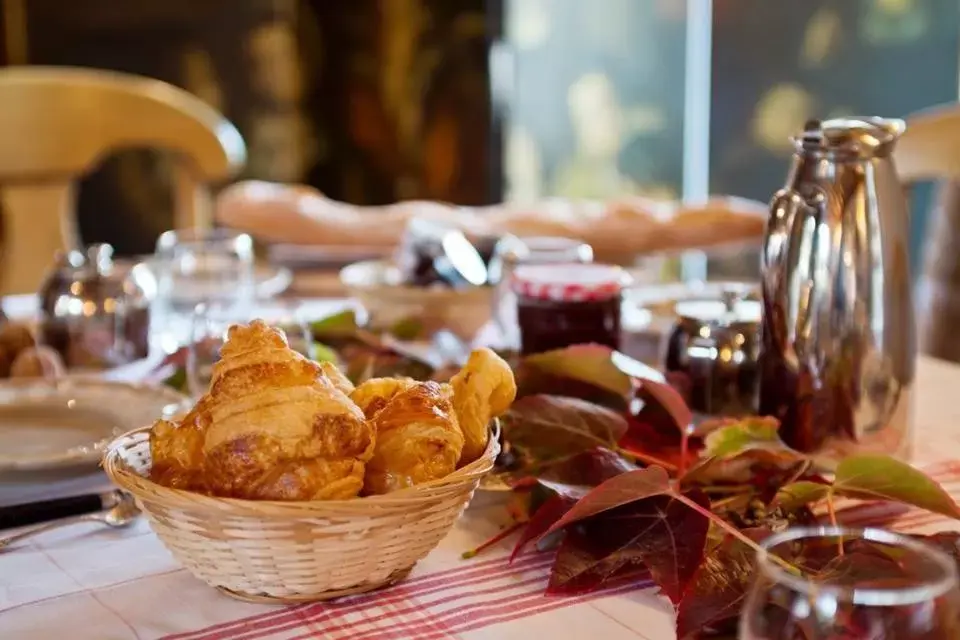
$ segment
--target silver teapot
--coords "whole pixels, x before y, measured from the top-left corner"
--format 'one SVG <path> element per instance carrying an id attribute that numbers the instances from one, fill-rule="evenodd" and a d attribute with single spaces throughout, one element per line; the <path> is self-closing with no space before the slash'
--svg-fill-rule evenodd
<path id="1" fill-rule="evenodd" d="M 786 184 L 772 199 L 762 254 L 763 313 L 759 403 L 760 412 L 781 420 L 781 436 L 789 445 L 833 461 L 854 452 L 877 452 L 907 456 L 911 442 L 911 399 L 915 378 L 916 343 L 908 257 L 909 219 L 905 194 L 890 154 L 906 126 L 902 120 L 860 117 L 809 122 L 794 140 L 795 151 Z"/>
<path id="2" fill-rule="evenodd" d="M 150 306 L 157 289 L 156 279 L 145 264 L 119 265 L 112 260 L 113 248 L 105 244 L 97 244 L 89 247 L 86 252 L 71 251 L 61 254 L 39 291 L 40 313 L 39 332 L 41 341 L 59 352 L 68 368 L 99 369 L 111 368 L 146 358 L 149 353 Z"/>

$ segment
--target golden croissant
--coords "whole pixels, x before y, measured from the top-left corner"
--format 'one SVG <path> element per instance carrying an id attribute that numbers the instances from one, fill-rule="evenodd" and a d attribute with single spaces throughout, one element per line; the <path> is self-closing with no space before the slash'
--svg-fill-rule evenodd
<path id="1" fill-rule="evenodd" d="M 363 491 L 368 494 L 381 494 L 443 477 L 454 471 L 463 447 L 463 439 L 452 404 L 452 390 L 449 385 L 435 382 L 417 382 L 412 380 L 384 378 L 370 380 L 357 387 L 351 396 L 364 411 L 376 430 L 376 448 L 373 456 L 367 465 Z"/>
<path id="2" fill-rule="evenodd" d="M 459 462 L 460 466 L 478 459 L 483 453 L 488 443 L 490 420 L 505 413 L 515 398 L 517 391 L 514 375 L 509 365 L 493 351 L 487 348 L 481 348 L 473 351 L 462 369 L 451 379 L 454 409 L 464 437 L 464 445 Z"/>
<path id="3" fill-rule="evenodd" d="M 178 425 L 162 421 L 153 426 L 150 442 L 153 465 L 151 477 L 162 484 L 227 497 L 274 500 L 344 499 L 356 496 L 362 487 L 366 463 L 374 452 L 375 431 L 358 406 L 345 393 L 353 386 L 337 372 L 312 362 L 290 349 L 282 333 L 256 320 L 249 325 L 231 326 L 219 361 L 214 367 L 210 390 Z"/>

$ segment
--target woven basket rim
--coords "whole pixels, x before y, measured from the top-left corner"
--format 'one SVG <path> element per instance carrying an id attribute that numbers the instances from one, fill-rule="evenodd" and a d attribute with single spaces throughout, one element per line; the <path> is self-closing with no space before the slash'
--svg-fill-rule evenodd
<path id="1" fill-rule="evenodd" d="M 331 510 L 339 508 L 353 509 L 364 507 L 395 507 L 400 502 L 408 502 L 426 498 L 427 490 L 461 485 L 478 480 L 492 468 L 500 449 L 499 439 L 501 423 L 495 418 L 491 423 L 487 447 L 479 458 L 442 478 L 384 494 L 334 500 L 284 501 L 268 500 L 256 500 L 222 497 L 167 487 L 155 482 L 131 469 L 119 454 L 120 449 L 129 446 L 133 438 L 150 434 L 151 426 L 145 426 L 132 430 L 113 439 L 106 448 L 101 460 L 101 465 L 112 482 L 124 490 L 139 498 L 143 498 L 144 489 L 136 485 L 145 485 L 155 494 L 147 499 L 155 503 L 159 497 L 162 502 L 193 502 L 198 505 L 205 504 L 238 511 L 253 512 L 271 509 L 307 511 L 315 510 Z"/>

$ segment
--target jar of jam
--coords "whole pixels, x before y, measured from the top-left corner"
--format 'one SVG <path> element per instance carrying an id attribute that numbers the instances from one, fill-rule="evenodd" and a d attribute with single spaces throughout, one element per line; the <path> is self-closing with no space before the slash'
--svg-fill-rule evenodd
<path id="1" fill-rule="evenodd" d="M 629 282 L 626 273 L 619 267 L 600 264 L 544 264 L 540 265 L 522 265 L 516 268 L 511 279 L 511 289 L 516 295 L 517 324 L 519 329 L 521 355 L 528 355 L 585 343 L 601 344 L 618 350 L 621 344 L 621 313 L 623 288 Z"/>
<path id="2" fill-rule="evenodd" d="M 512 276 L 517 267 L 526 264 L 584 264 L 593 262 L 593 251 L 590 245 L 574 239 L 548 236 L 526 237 L 506 236 L 498 242 L 491 270 L 496 287 L 494 295 L 492 316 L 500 338 L 502 348 L 518 350 L 520 339 L 517 324 L 517 302 L 511 286 Z"/>

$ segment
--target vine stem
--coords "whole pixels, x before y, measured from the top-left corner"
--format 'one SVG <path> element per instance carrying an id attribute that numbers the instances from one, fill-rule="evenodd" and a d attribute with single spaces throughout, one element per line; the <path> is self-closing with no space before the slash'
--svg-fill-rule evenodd
<path id="1" fill-rule="evenodd" d="M 505 539 L 526 525 L 527 523 L 523 522 L 519 522 L 503 530 L 477 547 L 471 550 L 462 553 L 462 559 L 470 559 L 475 557 L 486 549 L 496 544 Z"/>
<path id="2" fill-rule="evenodd" d="M 678 476 L 683 476 L 686 471 L 686 461 L 688 456 L 690 435 L 689 428 L 685 428 L 681 436 L 680 462 L 678 472 Z"/>
<path id="3" fill-rule="evenodd" d="M 734 526 L 728 522 L 674 489 L 667 494 L 673 498 L 692 509 L 704 517 L 713 522 L 727 533 L 731 535 L 754 550 L 759 553 L 763 551 L 762 547 Z M 799 574 L 800 570 L 798 568 L 774 554 L 769 554 L 769 557 L 783 568 L 793 574 Z"/>
<path id="4" fill-rule="evenodd" d="M 678 474 L 679 470 L 677 466 L 651 455 L 620 447 L 616 447 L 616 452 L 624 456 L 644 463 L 648 465 L 654 465 L 663 467 L 669 473 Z"/>
<path id="5" fill-rule="evenodd" d="M 831 487 L 826 496 L 826 504 L 829 520 L 832 527 L 837 528 L 839 527 L 834 504 L 834 495 Z M 843 539 L 841 535 L 837 540 L 838 550 L 838 556 L 843 557 L 844 553 Z"/>

